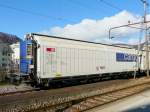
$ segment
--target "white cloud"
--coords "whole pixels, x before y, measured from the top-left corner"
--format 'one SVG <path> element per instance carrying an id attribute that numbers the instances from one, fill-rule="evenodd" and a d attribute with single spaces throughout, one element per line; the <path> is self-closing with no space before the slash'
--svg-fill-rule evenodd
<path id="1" fill-rule="evenodd" d="M 106 17 L 102 19 L 98 20 L 88 19 L 83 19 L 80 23 L 74 24 L 73 25 L 69 24 L 64 27 L 61 27 L 57 26 L 52 28 L 48 30 L 41 31 L 40 33 L 52 35 L 65 37 L 68 38 L 78 39 L 90 41 L 103 42 L 114 42 L 108 40 L 108 34 L 109 28 L 116 26 L 127 24 L 129 20 L 131 23 L 140 21 L 141 19 L 141 17 L 137 15 L 131 13 L 127 11 L 123 11 L 115 15 L 110 17 Z M 122 28 L 120 29 L 114 30 L 113 34 L 122 34 L 118 36 L 129 36 L 129 35 L 137 32 L 138 30 L 133 29 L 129 28 Z M 129 40 L 131 41 L 127 41 L 130 43 L 134 42 L 133 40 Z M 119 42 L 121 41 L 116 41 Z"/>
<path id="2" fill-rule="evenodd" d="M 129 44 L 138 44 L 139 43 L 139 39 L 137 38 L 130 38 L 128 41 Z"/>

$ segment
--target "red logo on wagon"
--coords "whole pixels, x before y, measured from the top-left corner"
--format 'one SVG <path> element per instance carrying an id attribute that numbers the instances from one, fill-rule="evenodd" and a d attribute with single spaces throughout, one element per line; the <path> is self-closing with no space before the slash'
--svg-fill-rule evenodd
<path id="1" fill-rule="evenodd" d="M 55 52 L 55 48 L 47 48 L 45 49 L 49 52 Z"/>

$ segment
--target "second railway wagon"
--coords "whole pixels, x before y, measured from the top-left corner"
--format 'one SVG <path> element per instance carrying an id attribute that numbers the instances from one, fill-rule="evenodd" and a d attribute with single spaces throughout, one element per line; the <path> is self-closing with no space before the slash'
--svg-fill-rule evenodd
<path id="1" fill-rule="evenodd" d="M 48 84 L 52 81 L 59 80 L 68 80 L 84 78 L 89 78 L 98 77 L 98 78 L 102 77 L 118 75 L 119 74 L 132 73 L 136 70 L 137 51 L 134 49 L 126 47 L 119 47 L 114 45 L 110 45 L 104 44 L 85 41 L 65 38 L 52 36 L 43 35 L 39 34 L 32 33 L 26 35 L 26 39 L 21 44 L 20 71 L 22 76 L 30 77 L 30 79 L 38 84 Z"/>

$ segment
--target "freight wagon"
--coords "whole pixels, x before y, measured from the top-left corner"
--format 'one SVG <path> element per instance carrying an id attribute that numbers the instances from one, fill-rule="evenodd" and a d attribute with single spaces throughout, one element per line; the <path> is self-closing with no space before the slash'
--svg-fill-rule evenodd
<path id="1" fill-rule="evenodd" d="M 131 74 L 138 70 L 137 65 L 138 56 L 137 55 L 137 50 L 127 47 L 120 47 L 118 46 L 92 42 L 72 39 L 65 38 L 45 35 L 32 33 L 26 35 L 25 41 L 22 42 L 20 47 L 21 51 L 20 58 L 20 68 L 21 76 L 28 77 L 36 84 L 45 85 L 49 85 L 51 82 L 56 81 L 72 80 L 83 79 L 98 78 L 110 76 L 121 75 Z"/>

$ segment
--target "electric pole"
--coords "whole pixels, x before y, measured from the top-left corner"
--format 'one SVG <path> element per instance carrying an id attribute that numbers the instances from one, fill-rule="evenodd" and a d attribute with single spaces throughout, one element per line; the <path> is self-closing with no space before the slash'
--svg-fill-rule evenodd
<path id="1" fill-rule="evenodd" d="M 140 0 L 143 2 L 144 6 L 144 19 L 145 33 L 145 37 L 146 51 L 146 66 L 147 70 L 146 71 L 147 77 L 149 77 L 149 46 L 148 43 L 149 45 L 149 40 L 147 34 L 147 29 L 148 31 L 147 25 L 147 21 L 146 23 L 147 19 L 147 7 L 148 5 L 147 0 Z"/>
<path id="2" fill-rule="evenodd" d="M 109 39 L 115 38 L 116 37 L 111 37 L 111 31 L 115 29 L 117 29 L 123 27 L 128 27 L 138 29 L 144 30 L 145 32 L 145 46 L 144 47 L 146 51 L 146 59 L 145 60 L 146 64 L 145 62 L 146 66 L 146 74 L 148 78 L 149 76 L 149 41 L 150 33 L 148 36 L 147 33 L 149 28 L 150 30 L 150 27 L 147 27 L 147 23 L 150 23 L 150 21 L 147 21 L 147 6 L 149 5 L 147 1 L 148 0 L 141 0 L 144 6 L 144 16 L 143 17 L 144 19 L 140 22 L 131 23 L 124 25 L 113 27 L 109 29 Z M 141 27 L 135 27 L 132 25 L 138 25 L 139 24 L 143 24 L 143 25 L 142 29 Z M 140 50 L 140 45 L 138 46 L 138 50 Z M 139 39 L 139 44 L 140 44 L 140 40 Z M 139 67 L 140 65 L 137 66 Z M 141 63 L 137 63 L 139 64 Z"/>

